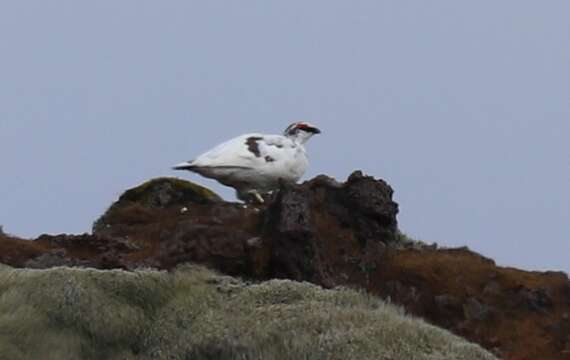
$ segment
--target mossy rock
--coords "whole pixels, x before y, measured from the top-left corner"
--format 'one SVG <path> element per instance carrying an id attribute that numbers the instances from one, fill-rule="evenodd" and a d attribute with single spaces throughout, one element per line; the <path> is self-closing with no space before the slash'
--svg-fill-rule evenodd
<path id="1" fill-rule="evenodd" d="M 151 208 L 163 208 L 191 203 L 207 204 L 223 200 L 219 196 L 209 189 L 191 182 L 175 178 L 162 177 L 150 180 L 134 188 L 125 191 L 119 198 L 118 203 L 131 202 L 135 202 Z"/>
<path id="2" fill-rule="evenodd" d="M 43 359 L 51 360 L 84 359 L 160 359 L 285 360 L 404 359 L 427 360 L 444 359 L 467 360 L 497 360 L 490 353 L 446 331 L 404 314 L 401 309 L 363 293 L 346 289 L 326 290 L 314 285 L 286 280 L 276 280 L 254 284 L 214 273 L 202 267 L 185 264 L 172 272 L 141 270 L 130 272 L 119 270 L 106 271 L 77 268 L 55 268 L 44 270 L 14 269 L 0 265 L 0 359 L 22 360 Z"/>
<path id="3" fill-rule="evenodd" d="M 166 177 L 162 177 L 150 180 L 136 187 L 129 189 L 123 193 L 115 203 L 94 223 L 93 232 L 96 233 L 104 228 L 117 210 L 134 206 L 145 209 L 163 209 L 165 208 L 186 206 L 190 204 L 210 204 L 224 200 L 215 193 L 206 187 L 181 179 Z"/>

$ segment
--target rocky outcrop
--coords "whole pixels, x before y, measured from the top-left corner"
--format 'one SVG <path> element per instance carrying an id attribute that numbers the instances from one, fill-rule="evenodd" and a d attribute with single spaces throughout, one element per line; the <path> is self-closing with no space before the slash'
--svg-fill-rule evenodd
<path id="1" fill-rule="evenodd" d="M 529 272 L 496 266 L 494 262 L 466 249 L 442 249 L 410 241 L 398 231 L 397 220 L 398 206 L 392 199 L 392 188 L 384 182 L 355 172 L 342 184 L 323 175 L 297 186 L 283 186 L 265 205 L 253 206 L 225 202 L 206 189 L 181 180 L 165 178 L 154 180 L 126 192 L 94 225 L 93 234 L 42 236 L 32 242 L 0 235 L 0 262 L 16 267 L 48 268 L 61 265 L 92 267 L 102 269 L 151 267 L 170 270 L 183 263 L 200 263 L 229 275 L 258 280 L 279 278 L 310 282 L 329 288 L 340 286 L 359 288 L 404 306 L 408 311 L 480 344 L 506 359 L 570 359 L 570 282 L 565 274 Z"/>

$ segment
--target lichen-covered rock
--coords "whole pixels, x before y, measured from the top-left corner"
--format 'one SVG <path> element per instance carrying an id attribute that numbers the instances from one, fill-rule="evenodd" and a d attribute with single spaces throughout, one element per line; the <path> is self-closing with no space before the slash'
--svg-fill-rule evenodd
<path id="1" fill-rule="evenodd" d="M 16 270 L 0 264 L 0 359 L 21 360 L 44 359 L 50 360 L 83 359 L 226 359 L 273 360 L 300 359 L 423 359 L 494 360 L 493 356 L 481 348 L 443 330 L 404 315 L 401 310 L 378 299 L 350 290 L 324 290 L 314 285 L 285 280 L 248 284 L 233 278 L 218 275 L 201 267 L 184 266 L 171 273 L 148 270 L 130 272 L 117 270 L 108 271 L 74 268 L 55 268 L 47 270 Z"/>

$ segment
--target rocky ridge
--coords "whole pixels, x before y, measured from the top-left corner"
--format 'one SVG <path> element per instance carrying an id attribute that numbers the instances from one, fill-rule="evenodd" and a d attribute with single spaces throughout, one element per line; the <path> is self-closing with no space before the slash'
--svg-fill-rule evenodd
<path id="1" fill-rule="evenodd" d="M 31 242 L 0 233 L 0 262 L 18 268 L 48 268 L 65 265 L 109 269 L 119 268 L 131 270 L 150 267 L 169 270 L 188 262 L 203 264 L 226 274 L 252 280 L 285 279 L 310 282 L 327 288 L 345 286 L 362 289 L 402 306 L 409 312 L 481 345 L 504 359 L 570 359 L 570 282 L 566 274 L 559 272 L 532 272 L 496 266 L 493 261 L 466 249 L 442 249 L 411 241 L 399 232 L 397 224 L 398 205 L 392 200 L 393 190 L 386 182 L 355 172 L 343 184 L 323 175 L 297 186 L 283 187 L 263 206 L 248 206 L 226 202 L 207 189 L 182 180 L 166 178 L 155 179 L 124 193 L 94 225 L 92 234 L 74 235 L 43 235 Z"/>

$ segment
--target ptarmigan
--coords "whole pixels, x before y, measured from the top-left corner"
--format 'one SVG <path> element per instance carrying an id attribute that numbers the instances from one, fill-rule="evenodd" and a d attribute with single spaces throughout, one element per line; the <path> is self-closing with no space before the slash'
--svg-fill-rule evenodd
<path id="1" fill-rule="evenodd" d="M 287 127 L 282 135 L 268 135 L 257 133 L 246 134 L 231 139 L 200 155 L 193 160 L 176 165 L 173 169 L 180 170 L 188 170 L 199 174 L 205 177 L 215 179 L 222 184 L 235 188 L 238 199 L 246 202 L 254 200 L 264 202 L 261 194 L 269 192 L 279 187 L 280 181 L 292 183 L 298 181 L 305 172 L 309 164 L 307 155 L 304 145 L 313 135 L 321 133 L 319 129 L 305 122 L 296 122 Z"/>

